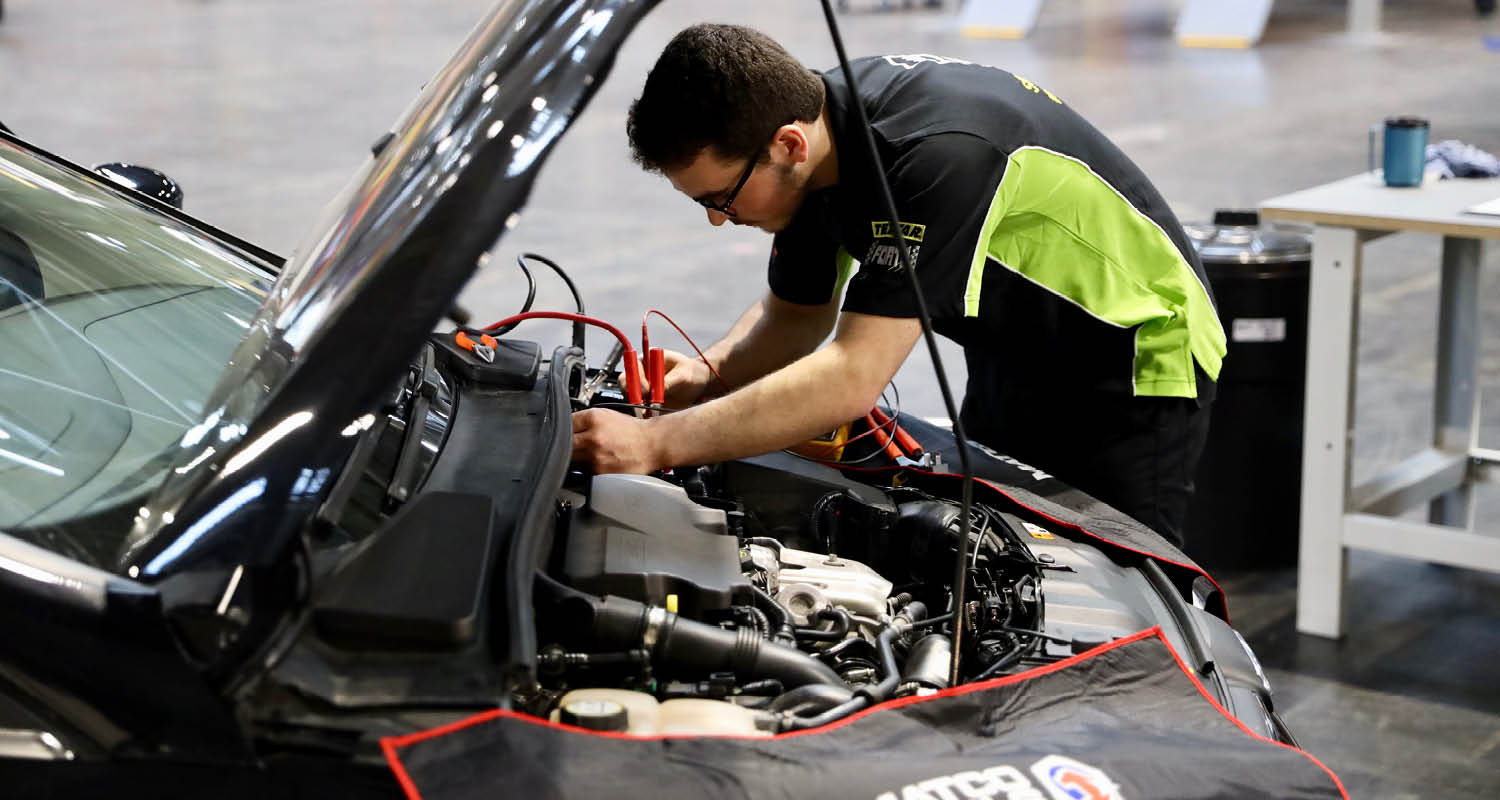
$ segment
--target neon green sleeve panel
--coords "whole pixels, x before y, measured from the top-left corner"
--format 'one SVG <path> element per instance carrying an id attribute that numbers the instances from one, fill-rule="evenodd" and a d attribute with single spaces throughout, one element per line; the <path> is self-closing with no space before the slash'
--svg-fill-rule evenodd
<path id="1" fill-rule="evenodd" d="M 836 253 L 835 262 L 837 273 L 836 284 L 833 291 L 832 297 L 835 302 L 842 296 L 844 288 L 858 267 L 858 262 L 844 247 L 839 247 Z"/>
<path id="2" fill-rule="evenodd" d="M 1081 161 L 1040 147 L 1027 146 L 1012 153 L 977 242 L 966 287 L 965 316 L 978 316 L 983 272 L 987 258 L 1076 305 L 1103 322 L 1120 328 L 1135 328 L 1134 395 L 1196 398 L 1193 359 L 1216 381 L 1226 349 L 1225 334 L 1202 282 L 1163 230 Z"/>

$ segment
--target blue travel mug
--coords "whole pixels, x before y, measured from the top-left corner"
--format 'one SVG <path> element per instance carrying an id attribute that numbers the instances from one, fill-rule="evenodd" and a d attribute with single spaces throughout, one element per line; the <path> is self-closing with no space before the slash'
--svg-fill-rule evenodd
<path id="1" fill-rule="evenodd" d="M 1369 132 L 1368 169 L 1374 172 L 1376 161 L 1375 155 L 1377 132 L 1383 129 L 1382 163 L 1386 185 L 1394 187 L 1410 187 L 1421 186 L 1426 158 L 1425 153 L 1428 139 L 1429 123 L 1425 119 L 1403 116 L 1388 118 L 1384 123 L 1372 126 Z"/>

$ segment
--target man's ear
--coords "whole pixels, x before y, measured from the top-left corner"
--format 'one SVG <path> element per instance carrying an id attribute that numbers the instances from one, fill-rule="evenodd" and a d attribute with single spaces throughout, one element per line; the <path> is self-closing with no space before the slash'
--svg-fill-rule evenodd
<path id="1" fill-rule="evenodd" d="M 795 164 L 807 161 L 810 155 L 808 138 L 806 133 L 800 124 L 795 122 L 784 125 L 777 129 L 772 141 L 772 151 L 779 149 L 786 155 L 791 163 Z"/>

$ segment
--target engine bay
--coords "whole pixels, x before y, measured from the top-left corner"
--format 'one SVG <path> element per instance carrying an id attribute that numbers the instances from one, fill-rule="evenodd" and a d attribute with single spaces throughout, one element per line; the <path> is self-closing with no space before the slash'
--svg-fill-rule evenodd
<path id="1" fill-rule="evenodd" d="M 982 681 L 1056 661 L 1150 626 L 1146 613 L 1077 586 L 1128 583 L 1127 571 L 1091 547 L 1080 547 L 1010 513 L 976 502 L 971 520 L 966 595 L 961 609 L 953 608 L 952 571 L 959 532 L 960 503 L 913 487 L 855 481 L 831 466 L 784 452 L 650 476 L 573 474 L 561 495 L 553 547 L 537 581 L 538 684 L 516 700 L 531 713 L 583 727 L 643 734 L 725 733 L 768 735 L 823 725 L 890 698 L 932 694 L 951 687 L 953 626 L 962 626 L 958 684 Z M 1055 583 L 1063 604 L 1047 604 L 1044 594 Z M 1143 580 L 1130 594 L 1156 593 Z"/>
<path id="2" fill-rule="evenodd" d="M 447 711 L 491 703 L 576 727 L 641 734 L 769 736 L 826 725 L 889 699 L 927 695 L 1053 663 L 1155 626 L 1242 719 L 1255 720 L 1269 707 L 1269 694 L 1232 630 L 1137 553 L 1106 547 L 990 494 L 975 498 L 969 526 L 963 602 L 954 608 L 954 581 L 960 522 L 959 483 L 913 469 L 852 470 L 787 451 L 647 475 L 593 474 L 568 466 L 568 414 L 581 407 L 630 408 L 609 374 L 587 367 L 577 350 L 562 347 L 543 361 L 534 346 L 476 368 L 467 354 L 436 342 L 399 395 L 385 430 L 372 426 L 368 460 L 312 545 L 312 581 L 319 588 L 308 620 L 259 692 L 263 718 L 308 725 L 398 730 L 406 723 L 381 709 L 426 708 L 441 722 Z M 415 446 L 436 454 L 403 473 L 403 452 Z M 953 642 L 960 642 L 954 681 Z"/>

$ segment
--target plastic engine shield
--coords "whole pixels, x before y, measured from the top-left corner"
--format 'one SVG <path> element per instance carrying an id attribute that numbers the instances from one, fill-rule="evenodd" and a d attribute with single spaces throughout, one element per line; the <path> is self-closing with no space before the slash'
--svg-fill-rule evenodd
<path id="1" fill-rule="evenodd" d="M 725 512 L 694 504 L 683 489 L 653 477 L 629 475 L 598 475 L 592 479 L 588 504 L 574 512 L 569 524 L 564 570 L 568 582 L 578 589 L 598 595 L 611 594 L 654 605 L 666 606 L 668 594 L 678 596 L 678 613 L 691 618 L 701 617 L 704 612 L 725 609 L 737 602 L 748 603 L 752 587 L 740 571 L 737 539 L 729 534 Z"/>

